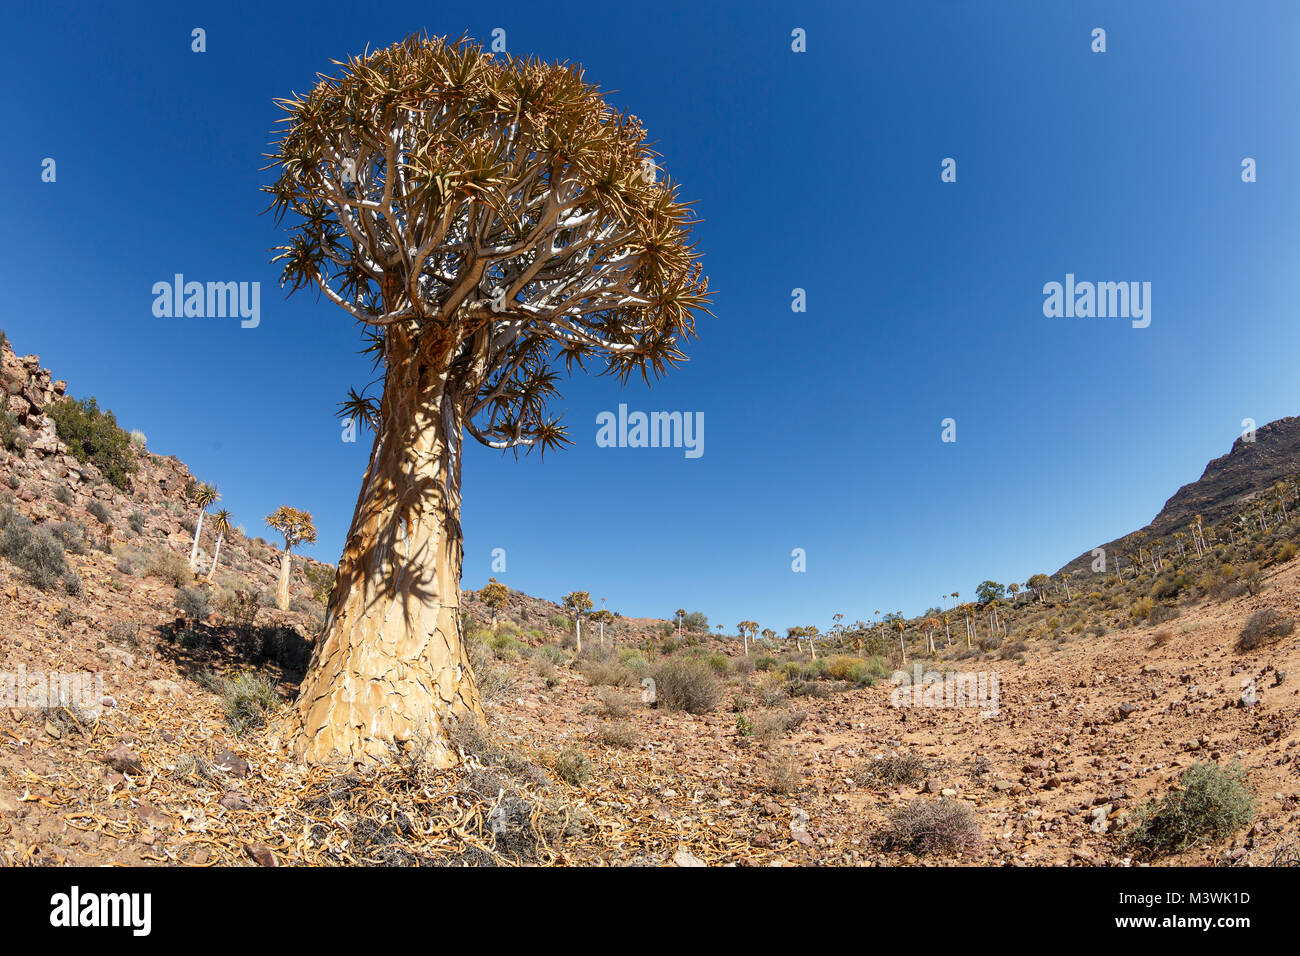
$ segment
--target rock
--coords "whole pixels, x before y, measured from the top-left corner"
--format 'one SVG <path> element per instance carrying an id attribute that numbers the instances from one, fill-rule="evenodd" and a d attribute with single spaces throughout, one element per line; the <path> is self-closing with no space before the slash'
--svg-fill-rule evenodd
<path id="1" fill-rule="evenodd" d="M 1134 713 L 1138 709 L 1137 706 L 1129 702 L 1123 702 L 1118 709 L 1120 719 L 1126 719 Z"/>
<path id="2" fill-rule="evenodd" d="M 278 863 L 274 853 L 267 847 L 264 844 L 258 843 L 246 845 L 246 851 L 251 858 L 261 866 L 266 867 L 277 867 Z"/>
<path id="3" fill-rule="evenodd" d="M 176 681 L 163 679 L 157 679 L 146 682 L 146 689 L 147 693 L 157 696 L 164 696 L 171 697 L 180 695 L 183 690 L 182 686 Z"/>
<path id="4" fill-rule="evenodd" d="M 688 851 L 683 848 L 677 850 L 673 858 L 674 865 L 681 867 L 702 867 L 707 865 L 700 860 Z"/>
<path id="5" fill-rule="evenodd" d="M 250 771 L 250 763 L 227 749 L 216 755 L 212 764 L 215 768 L 240 778 L 247 777 Z"/>
<path id="6" fill-rule="evenodd" d="M 925 781 L 923 788 L 923 791 L 930 794 L 939 793 L 943 788 L 939 780 L 935 778 L 930 778 Z"/>
<path id="7" fill-rule="evenodd" d="M 241 810 L 246 809 L 251 806 L 251 803 L 244 794 L 234 791 L 227 791 L 219 800 L 220 805 L 229 810 Z"/>
<path id="8" fill-rule="evenodd" d="M 791 838 L 805 846 L 811 846 L 813 843 L 813 839 L 809 833 L 805 830 L 796 830 L 792 829 L 791 834 Z"/>
<path id="9" fill-rule="evenodd" d="M 170 817 L 147 802 L 142 802 L 135 809 L 137 817 L 149 827 L 159 829 L 168 829 L 173 825 Z"/>
<path id="10" fill-rule="evenodd" d="M 125 743 L 119 742 L 101 758 L 103 762 L 116 771 L 123 774 L 138 774 L 143 772 L 144 768 L 140 757 L 129 749 Z"/>
<path id="11" fill-rule="evenodd" d="M 135 656 L 119 648 L 107 646 L 97 652 L 99 657 L 112 663 L 116 663 L 127 668 L 133 668 L 135 665 Z"/>

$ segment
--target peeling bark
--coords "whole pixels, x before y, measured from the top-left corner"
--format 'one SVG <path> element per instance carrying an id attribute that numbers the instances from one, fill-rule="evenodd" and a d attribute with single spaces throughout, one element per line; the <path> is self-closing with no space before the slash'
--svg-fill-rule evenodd
<path id="1" fill-rule="evenodd" d="M 296 706 L 302 722 L 300 756 L 313 763 L 345 759 L 356 763 L 385 758 L 394 746 L 419 749 L 428 763 L 445 768 L 458 760 L 444 737 L 449 717 L 482 713 L 460 626 L 459 591 L 463 553 L 460 523 L 460 461 L 463 419 L 447 371 L 395 329 L 388 336 L 387 370 L 379 427 L 330 600 L 324 632 L 315 649 Z"/>

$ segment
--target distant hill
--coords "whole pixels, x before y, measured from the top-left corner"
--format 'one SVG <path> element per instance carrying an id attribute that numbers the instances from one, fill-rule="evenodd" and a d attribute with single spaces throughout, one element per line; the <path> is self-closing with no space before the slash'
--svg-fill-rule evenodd
<path id="1" fill-rule="evenodd" d="M 1142 529 L 1150 540 L 1163 538 L 1177 531 L 1185 531 L 1196 515 L 1200 514 L 1206 526 L 1219 522 L 1247 504 L 1260 493 L 1268 490 L 1278 481 L 1300 473 L 1300 417 L 1286 417 L 1258 428 L 1253 442 L 1238 437 L 1228 453 L 1209 462 L 1199 480 L 1183 486 L 1169 499 L 1155 518 Z M 1090 568 L 1093 559 L 1090 549 L 1065 565 L 1058 573 L 1069 573 Z M 1098 545 L 1111 553 L 1122 538 Z"/>

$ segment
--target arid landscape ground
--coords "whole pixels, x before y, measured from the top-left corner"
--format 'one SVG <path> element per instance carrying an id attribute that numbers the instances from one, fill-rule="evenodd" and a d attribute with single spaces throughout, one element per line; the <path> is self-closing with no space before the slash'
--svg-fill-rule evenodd
<path id="1" fill-rule="evenodd" d="M 588 620 L 579 654 L 570 618 L 558 604 L 512 591 L 499 609 L 466 591 L 461 607 L 485 704 L 486 726 L 463 723 L 452 734 L 464 762 L 454 770 L 429 771 L 410 750 L 379 769 L 308 768 L 292 760 L 284 716 L 322 624 L 331 568 L 295 558 L 290 611 L 271 602 L 282 555 L 276 546 L 233 529 L 212 579 L 197 580 L 187 563 L 197 511 L 187 497 L 197 482 L 181 462 L 139 449 L 137 470 L 121 490 L 62 443 L 46 410 L 66 392 L 33 356 L 19 357 L 5 343 L 0 371 L 6 393 L 5 535 L 51 530 L 67 565 L 57 579 L 38 583 L 20 561 L 0 559 L 0 672 L 90 672 L 103 679 L 99 704 L 0 708 L 0 861 L 7 865 L 220 864 L 1044 865 L 1294 865 L 1300 862 L 1300 638 L 1282 626 L 1246 650 L 1239 637 L 1250 620 L 1300 615 L 1300 575 L 1291 516 L 1232 534 L 1196 565 L 1189 545 L 1144 558 L 1152 567 L 1125 577 L 1077 568 L 1029 597 L 1001 601 L 1001 619 L 967 640 L 960 609 L 923 656 L 934 616 L 903 622 L 903 643 L 926 670 L 997 673 L 997 715 L 970 708 L 892 706 L 899 636 L 882 622 L 802 641 L 769 637 L 744 648 L 740 637 L 679 631 L 672 621 L 618 618 L 604 629 Z M 1194 765 L 1236 763 L 1254 797 L 1248 824 L 1157 858 L 1131 839 L 1146 801 L 1166 797 Z M 928 812 L 957 823 L 957 837 L 933 843 L 916 820 Z M 1256 508 L 1263 499 L 1237 486 L 1231 493 Z M 212 531 L 207 530 L 199 568 L 209 568 Z M 657 700 L 642 700 L 647 675 L 657 682 Z"/>

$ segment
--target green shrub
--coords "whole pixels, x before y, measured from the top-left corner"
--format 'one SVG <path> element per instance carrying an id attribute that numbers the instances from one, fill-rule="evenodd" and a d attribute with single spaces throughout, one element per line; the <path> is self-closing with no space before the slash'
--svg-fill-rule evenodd
<path id="1" fill-rule="evenodd" d="M 618 649 L 618 661 L 638 676 L 648 672 L 649 663 L 643 652 L 632 648 L 622 647 Z"/>
<path id="2" fill-rule="evenodd" d="M 65 521 L 53 527 L 52 532 L 59 540 L 67 552 L 78 555 L 85 555 L 88 550 L 85 525 L 78 521 Z"/>
<path id="3" fill-rule="evenodd" d="M 1177 618 L 1181 613 L 1177 607 L 1167 605 L 1157 604 L 1152 609 L 1148 617 L 1148 624 L 1154 625 L 1166 622 Z"/>
<path id="4" fill-rule="evenodd" d="M 1149 857 L 1181 852 L 1202 843 L 1225 839 L 1249 823 L 1254 818 L 1254 797 L 1247 783 L 1241 766 L 1235 762 L 1227 767 L 1203 761 L 1194 765 L 1182 774 L 1177 788 L 1168 792 L 1160 802 L 1150 801 L 1140 814 L 1122 843 L 1127 847 Z"/>
<path id="5" fill-rule="evenodd" d="M 704 663 L 718 676 L 724 677 L 731 672 L 731 662 L 728 656 L 722 653 L 715 652 L 707 655 L 703 658 Z"/>
<path id="6" fill-rule="evenodd" d="M 534 651 L 534 656 L 538 658 L 545 659 L 556 665 L 568 663 L 569 657 L 568 653 L 561 648 L 551 644 L 544 644 L 537 647 Z"/>
<path id="7" fill-rule="evenodd" d="M 700 611 L 686 613 L 681 622 L 683 630 L 693 633 L 708 633 L 709 629 L 707 616 Z"/>
<path id="8" fill-rule="evenodd" d="M 847 681 L 863 686 L 871 686 L 878 675 L 873 671 L 873 666 L 870 660 L 848 656 L 839 656 L 831 659 L 826 666 L 826 674 L 833 679 Z M 879 657 L 871 660 L 879 661 Z"/>
<path id="9" fill-rule="evenodd" d="M 337 570 L 333 565 L 325 564 L 308 563 L 304 570 L 305 576 L 312 589 L 312 599 L 323 608 L 328 606 L 337 576 Z"/>
<path id="10" fill-rule="evenodd" d="M 771 670 L 777 663 L 777 659 L 769 654 L 763 654 L 756 657 L 755 661 L 755 665 L 758 670 L 766 672 Z"/>
<path id="11" fill-rule="evenodd" d="M 228 722 L 238 737 L 265 725 L 267 716 L 279 706 L 279 698 L 273 681 L 263 675 L 254 673 L 241 673 L 231 680 L 203 670 L 196 677 L 198 684 L 218 695 Z"/>
<path id="12" fill-rule="evenodd" d="M 69 571 L 62 542 L 46 528 L 35 527 L 25 516 L 9 513 L 5 519 L 3 532 L 0 536 L 0 554 L 24 572 L 31 583 L 44 591 L 55 586 Z"/>
<path id="13" fill-rule="evenodd" d="M 592 770 L 590 760 L 581 752 L 574 748 L 567 748 L 559 754 L 556 760 L 555 771 L 560 779 L 572 786 L 580 786 L 590 778 Z"/>
<path id="14" fill-rule="evenodd" d="M 7 452 L 13 452 L 21 456 L 26 450 L 27 444 L 14 417 L 6 411 L 0 411 L 0 444 Z"/>
<path id="15" fill-rule="evenodd" d="M 199 621 L 206 619 L 210 613 L 210 608 L 209 604 L 210 592 L 206 586 L 179 589 L 174 599 L 174 605 L 187 618 Z"/>
<path id="16" fill-rule="evenodd" d="M 1167 600 L 1177 597 L 1182 590 L 1190 583 L 1186 577 L 1166 575 L 1158 580 L 1152 588 L 1150 595 L 1155 601 Z"/>
<path id="17" fill-rule="evenodd" d="M 69 397 L 50 404 L 45 411 L 54 422 L 58 437 L 67 447 L 70 454 L 80 462 L 93 464 L 113 486 L 125 490 L 128 485 L 128 476 L 137 470 L 137 464 L 130 436 L 117 425 L 115 417 L 111 411 L 99 409 L 95 397 L 79 401 Z"/>
<path id="18" fill-rule="evenodd" d="M 109 511 L 102 501 L 94 499 L 87 505 L 87 511 L 102 524 L 106 526 L 111 526 L 111 517 Z"/>

